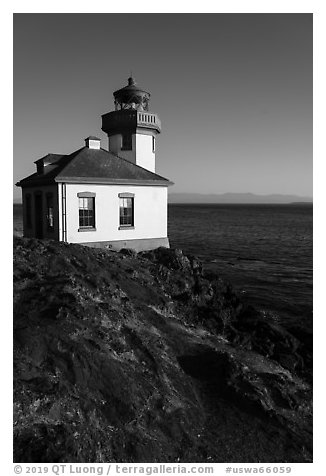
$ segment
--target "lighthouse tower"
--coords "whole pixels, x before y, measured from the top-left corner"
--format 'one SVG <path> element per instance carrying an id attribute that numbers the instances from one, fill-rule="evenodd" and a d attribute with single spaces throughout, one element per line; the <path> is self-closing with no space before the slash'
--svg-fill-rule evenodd
<path id="1" fill-rule="evenodd" d="M 128 80 L 128 85 L 118 90 L 113 93 L 114 99 L 115 110 L 102 115 L 102 130 L 108 135 L 109 141 L 109 151 L 127 160 L 152 172 L 155 172 L 155 161 L 156 139 L 161 130 L 161 123 L 158 115 L 149 111 L 149 105 L 150 93 L 138 87 L 135 81 L 131 76 Z"/>

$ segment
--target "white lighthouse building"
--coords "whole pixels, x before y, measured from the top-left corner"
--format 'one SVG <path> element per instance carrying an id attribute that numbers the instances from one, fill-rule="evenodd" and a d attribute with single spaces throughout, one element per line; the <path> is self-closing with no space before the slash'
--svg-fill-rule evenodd
<path id="1" fill-rule="evenodd" d="M 115 110 L 102 116 L 102 130 L 109 136 L 109 150 L 102 149 L 100 139 L 91 135 L 85 141 L 85 146 L 69 155 L 48 154 L 35 162 L 37 169 L 35 173 L 17 183 L 22 188 L 23 202 L 24 236 L 50 239 L 112 249 L 132 248 L 138 251 L 169 245 L 167 233 L 167 187 L 173 183 L 167 179 L 155 173 L 156 147 L 156 139 L 161 130 L 161 124 L 157 115 L 149 111 L 150 94 L 137 86 L 133 78 L 129 78 L 127 86 L 114 92 Z"/>
<path id="2" fill-rule="evenodd" d="M 114 92 L 115 111 L 110 112 L 102 116 L 102 130 L 109 136 L 109 151 L 133 163 L 153 172 L 155 172 L 155 163 L 156 137 L 161 131 L 161 123 L 157 114 L 149 112 L 149 104 L 150 94 L 136 86 L 134 79 L 130 77 L 127 86 Z"/>

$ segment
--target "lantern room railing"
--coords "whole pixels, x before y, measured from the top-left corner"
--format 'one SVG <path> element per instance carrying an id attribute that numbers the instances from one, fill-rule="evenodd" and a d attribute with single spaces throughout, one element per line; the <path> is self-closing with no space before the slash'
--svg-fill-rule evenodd
<path id="1" fill-rule="evenodd" d="M 110 135 L 121 132 L 123 130 L 130 130 L 143 127 L 154 129 L 158 132 L 162 131 L 161 130 L 161 122 L 159 118 L 156 114 L 145 111 L 140 111 L 132 109 L 123 109 L 125 110 L 113 111 L 108 113 L 102 116 L 102 130 Z"/>
<path id="2" fill-rule="evenodd" d="M 161 122 L 159 118 L 156 114 L 145 112 L 147 111 L 138 111 L 137 114 L 137 125 L 156 126 L 160 129 L 161 129 Z"/>

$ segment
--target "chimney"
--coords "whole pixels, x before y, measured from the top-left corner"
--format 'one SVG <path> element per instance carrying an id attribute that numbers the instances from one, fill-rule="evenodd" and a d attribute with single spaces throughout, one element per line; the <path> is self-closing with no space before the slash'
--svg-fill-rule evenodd
<path id="1" fill-rule="evenodd" d="M 85 139 L 85 143 L 86 147 L 90 148 L 91 149 L 100 149 L 101 141 L 100 139 L 94 136 L 90 136 Z"/>

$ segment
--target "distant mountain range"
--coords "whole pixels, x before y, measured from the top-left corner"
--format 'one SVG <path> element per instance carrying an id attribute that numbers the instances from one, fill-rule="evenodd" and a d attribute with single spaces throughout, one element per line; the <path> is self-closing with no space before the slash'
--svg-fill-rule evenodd
<path id="1" fill-rule="evenodd" d="M 258 195 L 251 193 L 235 193 L 213 194 L 176 193 L 171 193 L 169 196 L 169 203 L 227 203 L 242 204 L 258 203 L 294 203 L 292 202 L 303 203 L 305 202 L 312 203 L 312 197 L 303 197 L 295 195 L 272 194 L 266 195 Z"/>
<path id="2" fill-rule="evenodd" d="M 235 193 L 213 194 L 204 194 L 182 193 L 171 193 L 169 196 L 169 203 L 232 203 L 236 204 L 265 203 L 312 203 L 312 197 L 303 197 L 295 195 L 285 195 L 279 194 L 261 195 L 249 193 Z M 14 198 L 13 203 L 16 204 L 20 204 L 23 202 L 18 198 Z"/>

